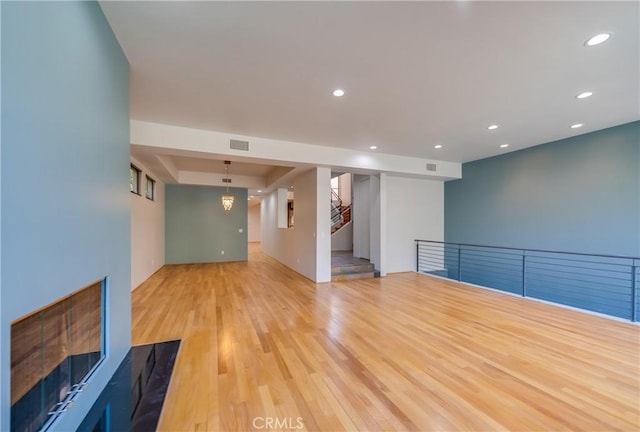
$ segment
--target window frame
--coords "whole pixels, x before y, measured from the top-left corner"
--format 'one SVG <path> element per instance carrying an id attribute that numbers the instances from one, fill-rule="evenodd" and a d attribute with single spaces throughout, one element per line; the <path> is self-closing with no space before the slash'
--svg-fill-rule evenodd
<path id="1" fill-rule="evenodd" d="M 145 174 L 145 197 L 151 201 L 155 201 L 155 190 L 156 180 L 151 177 L 147 174 Z M 151 194 L 149 194 L 149 184 L 151 184 Z"/>
<path id="2" fill-rule="evenodd" d="M 130 181 L 131 179 L 131 171 L 132 169 L 135 173 L 136 179 L 135 185 L 130 184 L 130 192 L 139 196 L 141 195 L 140 186 L 142 170 L 132 163 L 130 163 Z"/>

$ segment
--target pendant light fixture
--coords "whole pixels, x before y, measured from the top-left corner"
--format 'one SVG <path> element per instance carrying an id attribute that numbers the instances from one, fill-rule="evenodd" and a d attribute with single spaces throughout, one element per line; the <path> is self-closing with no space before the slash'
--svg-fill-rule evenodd
<path id="1" fill-rule="evenodd" d="M 232 208 L 234 200 L 234 196 L 229 194 L 229 189 L 228 184 L 232 182 L 229 178 L 229 166 L 231 162 L 227 160 L 224 161 L 225 166 L 226 178 L 222 181 L 227 183 L 227 188 L 226 195 L 222 195 L 222 205 L 225 211 L 230 211 Z"/>

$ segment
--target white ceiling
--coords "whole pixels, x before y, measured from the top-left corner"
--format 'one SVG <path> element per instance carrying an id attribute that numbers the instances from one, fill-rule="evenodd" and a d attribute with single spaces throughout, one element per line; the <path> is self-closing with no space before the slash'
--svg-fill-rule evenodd
<path id="1" fill-rule="evenodd" d="M 378 145 L 378 152 L 459 162 L 466 162 L 640 119 L 640 41 L 639 2 L 190 2 L 101 2 L 102 8 L 131 64 L 131 115 L 133 119 L 291 141 L 369 151 L 369 145 Z M 605 30 L 614 36 L 601 46 L 585 47 L 584 42 L 590 37 Z M 578 100 L 574 96 L 585 90 L 595 93 L 590 99 Z M 347 94 L 337 99 L 330 93 L 340 86 Z M 486 128 L 494 122 L 501 126 L 493 132 Z M 573 123 L 585 123 L 581 129 L 569 129 Z M 503 142 L 511 144 L 507 150 L 498 148 Z"/>
<path id="2" fill-rule="evenodd" d="M 226 187 L 236 187 L 247 188 L 249 195 L 260 197 L 276 188 L 292 188 L 293 179 L 310 168 L 303 164 L 275 165 L 262 162 L 256 163 L 249 158 L 236 156 L 232 157 L 198 153 L 187 151 L 161 149 L 154 147 L 131 144 L 131 155 L 135 163 L 141 163 L 164 183 L 174 183 L 201 184 Z M 230 160 L 228 176 L 232 181 L 231 186 L 222 182 L 226 175 L 224 160 Z"/>
<path id="3" fill-rule="evenodd" d="M 208 159 L 202 158 L 178 156 L 173 156 L 172 159 L 177 169 L 181 171 L 192 171 L 218 173 L 225 174 L 225 165 L 223 160 Z M 232 162 L 229 166 L 229 175 L 247 175 L 264 176 L 268 175 L 270 171 L 277 168 L 274 166 L 241 162 Z"/>

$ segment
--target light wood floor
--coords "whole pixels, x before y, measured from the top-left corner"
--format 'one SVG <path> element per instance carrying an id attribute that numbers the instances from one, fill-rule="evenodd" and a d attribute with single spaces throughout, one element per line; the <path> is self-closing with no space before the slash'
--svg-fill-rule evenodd
<path id="1" fill-rule="evenodd" d="M 414 273 L 396 274 L 380 279 L 314 284 L 253 248 L 249 262 L 217 264 L 166 266 L 133 292 L 133 344 L 142 344 L 179 338 L 183 340 L 159 425 L 161 431 L 231 431 L 266 430 L 264 417 L 278 418 L 280 429 L 296 430 L 300 416 L 305 430 L 528 431 L 640 431 L 639 327 Z"/>

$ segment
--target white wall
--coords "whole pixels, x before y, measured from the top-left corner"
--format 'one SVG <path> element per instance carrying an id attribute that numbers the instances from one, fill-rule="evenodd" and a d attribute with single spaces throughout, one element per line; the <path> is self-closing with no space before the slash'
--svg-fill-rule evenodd
<path id="1" fill-rule="evenodd" d="M 249 206 L 248 211 L 248 242 L 261 242 L 261 205 L 259 204 L 257 205 Z"/>
<path id="2" fill-rule="evenodd" d="M 316 193 L 315 170 L 310 170 L 297 178 L 294 182 L 296 197 L 294 204 L 295 225 L 291 228 L 278 228 L 278 189 L 263 198 L 261 205 L 261 216 L 262 250 L 267 254 L 310 279 L 315 281 L 316 271 L 316 260 L 315 239 L 316 216 L 315 199 Z"/>
<path id="3" fill-rule="evenodd" d="M 388 273 L 394 272 L 415 271 L 415 239 L 425 239 L 441 241 L 444 239 L 444 182 L 411 178 L 397 177 L 386 175 L 386 269 Z"/>
<path id="4" fill-rule="evenodd" d="M 316 241 L 316 282 L 329 282 L 331 279 L 331 216 L 331 194 L 330 190 L 331 172 L 330 168 L 316 168 L 316 175 L 317 192 L 316 197 L 316 232 L 318 233 Z M 296 196 L 300 195 L 296 191 Z"/>
<path id="5" fill-rule="evenodd" d="M 295 225 L 291 228 L 278 228 L 278 194 L 277 190 L 263 198 L 261 206 L 261 220 L 262 248 L 264 252 L 306 277 L 317 282 L 330 281 L 330 170 L 326 168 L 314 168 L 296 178 L 293 183 L 295 190 L 295 200 L 294 205 Z"/>
<path id="6" fill-rule="evenodd" d="M 371 213 L 370 198 L 370 180 L 369 176 L 359 175 L 353 175 L 353 200 L 352 207 L 353 233 L 353 256 L 366 259 L 370 259 L 370 217 Z"/>
<path id="7" fill-rule="evenodd" d="M 339 176 L 338 180 L 340 195 L 341 200 L 343 205 L 351 205 L 352 196 L 351 192 L 352 174 L 346 173 Z"/>
<path id="8" fill-rule="evenodd" d="M 350 221 L 342 227 L 331 236 L 331 251 L 346 251 L 353 250 L 353 223 L 354 222 Z"/>
<path id="9" fill-rule="evenodd" d="M 130 193 L 131 213 L 131 289 L 133 290 L 164 265 L 165 255 L 165 185 L 141 163 L 132 158 L 131 162 L 142 171 L 140 183 L 140 195 Z M 145 174 L 156 180 L 155 189 L 155 201 L 146 198 L 145 193 L 146 181 Z"/>
<path id="10" fill-rule="evenodd" d="M 278 188 L 276 192 L 277 194 L 277 227 L 285 229 L 289 228 L 288 217 L 288 190 L 284 188 Z"/>
<path id="11" fill-rule="evenodd" d="M 386 191 L 386 174 L 382 173 L 376 176 L 370 176 L 369 186 L 370 186 L 369 194 L 370 198 L 370 230 L 369 234 L 370 254 L 370 261 L 380 272 L 382 276 L 386 276 L 387 271 L 385 258 L 386 256 L 386 226 L 384 222 L 386 215 L 385 209 L 386 209 L 385 201 Z"/>

